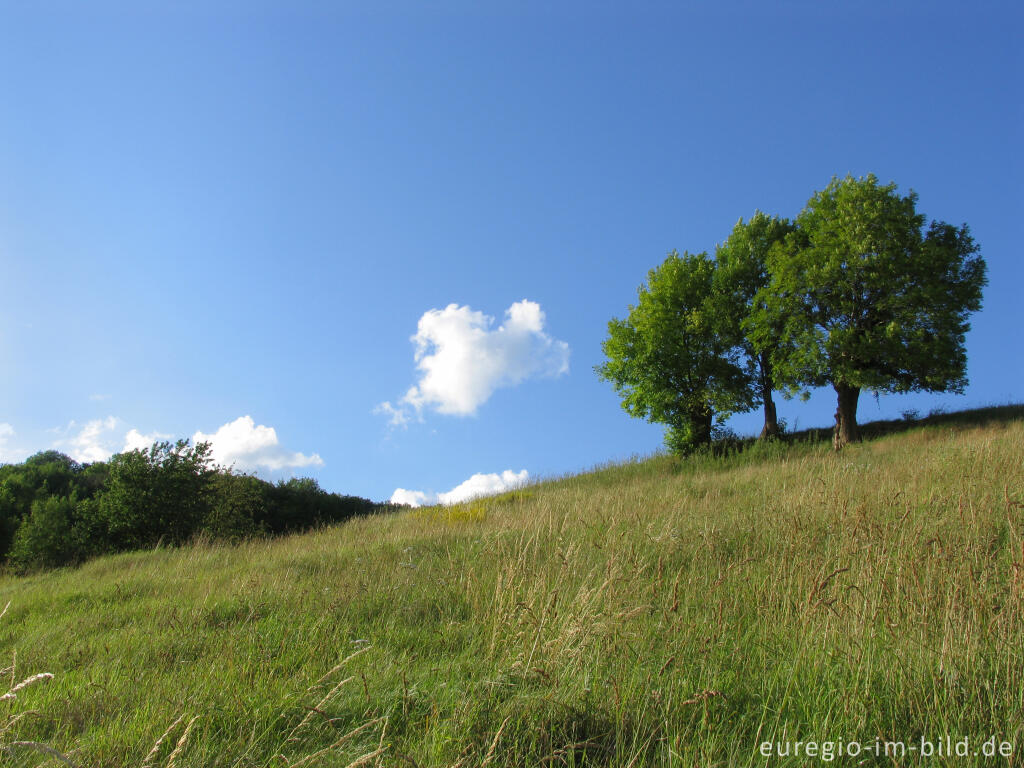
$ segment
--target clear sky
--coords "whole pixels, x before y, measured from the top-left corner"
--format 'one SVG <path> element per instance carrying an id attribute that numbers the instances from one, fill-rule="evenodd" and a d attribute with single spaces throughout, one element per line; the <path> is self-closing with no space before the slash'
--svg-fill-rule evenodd
<path id="1" fill-rule="evenodd" d="M 329 490 L 386 500 L 400 487 L 414 501 L 469 488 L 561 474 L 660 449 L 662 428 L 628 418 L 611 388 L 593 374 L 610 317 L 625 315 L 646 275 L 671 250 L 709 251 L 755 209 L 792 218 L 834 176 L 873 174 L 919 193 L 918 210 L 931 218 L 969 224 L 989 267 L 990 284 L 968 340 L 970 386 L 965 396 L 929 394 L 861 399 L 859 420 L 1024 400 L 1022 261 L 1024 96 L 1024 14 L 1019 3 L 865 2 L 691 3 L 523 2 L 64 2 L 0 0 L 0 461 L 14 461 L 51 446 L 88 461 L 159 436 L 212 438 L 219 458 L 270 477 L 310 474 Z M 831 389 L 805 402 L 779 400 L 780 414 L 793 427 L 828 426 L 835 407 Z M 757 412 L 730 422 L 740 434 L 759 430 Z"/>

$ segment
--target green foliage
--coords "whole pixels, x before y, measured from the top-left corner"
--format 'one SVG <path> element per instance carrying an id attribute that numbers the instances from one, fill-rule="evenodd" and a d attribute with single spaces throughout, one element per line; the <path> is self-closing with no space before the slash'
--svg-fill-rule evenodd
<path id="1" fill-rule="evenodd" d="M 704 254 L 672 254 L 660 268 L 652 270 L 626 320 L 612 319 L 603 349 L 609 360 L 595 370 L 614 385 L 628 414 L 667 424 L 666 443 L 674 452 L 685 453 L 711 440 L 713 420 L 763 404 L 766 417 L 762 437 L 780 435 L 772 393 L 779 386 L 787 396 L 808 396 L 810 388 L 831 385 L 838 394 L 834 447 L 859 439 L 855 418 L 860 392 L 962 391 L 966 385 L 966 338 L 969 314 L 980 309 L 986 266 L 967 228 L 934 221 L 925 229 L 925 217 L 916 211 L 916 193 L 900 197 L 894 184 L 880 185 L 874 175 L 836 179 L 811 198 L 794 223 L 758 212 L 746 223 L 741 218 L 712 261 Z"/>
<path id="2" fill-rule="evenodd" d="M 595 369 L 602 380 L 610 381 L 622 399 L 622 406 L 630 415 L 668 426 L 667 442 L 672 450 L 684 453 L 711 440 L 714 420 L 751 408 L 753 400 L 748 377 L 732 339 L 724 333 L 721 313 L 713 298 L 714 262 L 704 253 L 695 254 L 671 252 L 661 266 L 649 272 L 647 284 L 639 287 L 637 304 L 629 308 L 628 318 L 610 320 L 608 337 L 601 346 L 608 360 Z"/>
<path id="3" fill-rule="evenodd" d="M 795 230 L 795 226 L 787 220 L 757 211 L 747 223 L 740 219 L 727 240 L 716 249 L 714 287 L 717 317 L 719 321 L 719 333 L 724 335 L 742 350 L 751 381 L 752 401 L 764 407 L 765 425 L 761 436 L 775 436 L 781 433 L 772 396 L 775 385 L 771 362 L 774 346 L 767 336 L 762 345 L 756 345 L 745 322 L 763 303 L 762 291 L 766 289 L 771 279 L 768 264 L 768 257 L 772 250 L 779 247 Z"/>
<path id="4" fill-rule="evenodd" d="M 212 499 L 201 529 L 212 538 L 236 542 L 255 535 L 263 530 L 258 522 L 266 518 L 268 484 L 250 475 L 237 475 L 225 472 L 218 472 L 212 479 Z"/>
<path id="5" fill-rule="evenodd" d="M 359 497 L 326 493 L 313 478 L 289 478 L 265 489 L 267 502 L 263 518 L 255 517 L 256 523 L 275 533 L 286 533 L 298 531 L 321 525 L 337 522 L 374 511 L 378 505 Z"/>
<path id="6" fill-rule="evenodd" d="M 23 518 L 17 496 L 17 483 L 10 478 L 0 480 L 0 553 L 6 553 L 10 548 L 15 534 Z M 0 467 L 1 471 L 7 467 Z"/>
<path id="7" fill-rule="evenodd" d="M 966 383 L 966 354 L 964 346 L 968 313 L 980 309 L 986 267 L 966 226 L 958 228 L 936 221 L 924 232 L 924 217 L 915 211 L 916 195 L 898 196 L 895 184 L 879 185 L 874 175 L 861 179 L 834 179 L 824 191 L 815 194 L 796 220 L 799 231 L 788 237 L 784 248 L 773 250 L 768 261 L 772 282 L 762 290 L 747 328 L 759 349 L 772 349 L 776 377 L 791 393 L 828 384 L 882 392 L 937 391 L 961 392 Z"/>
<path id="8" fill-rule="evenodd" d="M 771 276 L 768 266 L 768 255 L 796 230 L 795 225 L 786 219 L 756 211 L 749 221 L 739 220 L 725 242 L 716 248 L 715 259 L 716 264 L 715 283 L 716 291 L 730 301 L 721 311 L 738 308 L 743 311 L 737 315 L 722 318 L 724 327 L 730 328 L 738 344 L 743 345 L 748 355 L 753 356 L 755 349 L 741 326 L 741 321 L 758 303 L 758 293 L 768 286 Z"/>
<path id="9" fill-rule="evenodd" d="M 77 554 L 73 539 L 76 498 L 52 496 L 33 502 L 30 514 L 17 529 L 9 556 L 10 562 L 17 571 L 22 572 L 38 568 L 52 568 L 75 561 Z"/>
<path id="10" fill-rule="evenodd" d="M 69 563 L 82 559 L 86 528 L 81 515 L 91 512 L 95 497 L 105 484 L 106 468 L 103 464 L 83 465 L 56 451 L 45 451 L 34 455 L 21 464 L 0 465 L 0 558 L 6 556 L 17 543 L 17 558 L 11 558 L 19 570 Z M 43 530 L 52 524 L 57 532 L 50 534 Z"/>
<path id="11" fill-rule="evenodd" d="M 108 462 L 82 465 L 53 450 L 37 454 L 21 464 L 0 466 L 0 556 L 17 574 L 78 563 L 100 554 L 151 547 L 157 544 L 181 545 L 198 536 L 235 542 L 255 536 L 295 532 L 373 512 L 379 507 L 368 499 L 325 492 L 312 478 L 294 479 L 273 484 L 249 475 L 237 475 L 213 464 L 208 443 L 157 442 L 147 450 L 137 450 L 115 455 Z"/>
<path id="12" fill-rule="evenodd" d="M 157 442 L 147 451 L 135 450 L 115 455 L 109 462 L 110 479 L 100 504 L 100 514 L 107 527 L 109 538 L 114 549 L 127 549 L 151 547 L 161 541 L 168 544 L 181 544 L 196 532 L 207 515 L 211 500 L 211 482 L 214 472 L 208 442 L 190 446 L 188 439 L 175 442 Z"/>

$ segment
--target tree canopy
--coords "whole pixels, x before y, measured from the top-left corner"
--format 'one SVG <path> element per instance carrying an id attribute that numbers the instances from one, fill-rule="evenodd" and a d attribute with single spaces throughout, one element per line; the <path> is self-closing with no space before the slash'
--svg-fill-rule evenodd
<path id="1" fill-rule="evenodd" d="M 595 371 L 615 387 L 628 414 L 668 425 L 666 443 L 682 453 L 710 440 L 715 421 L 763 405 L 765 418 L 762 437 L 779 433 L 772 391 L 806 395 L 812 387 L 833 386 L 837 396 L 834 437 L 836 449 L 859 438 L 855 414 L 860 392 L 963 391 L 966 384 L 966 338 L 969 314 L 980 309 L 987 268 L 967 228 L 933 220 L 926 228 L 924 216 L 916 212 L 917 194 L 899 195 L 895 184 L 880 185 L 875 176 L 834 178 L 825 189 L 814 194 L 794 222 L 758 212 L 745 223 L 741 218 L 714 255 L 672 252 L 661 266 L 651 271 L 626 319 L 612 319 L 603 349 L 608 360 Z"/>
<path id="2" fill-rule="evenodd" d="M 208 443 L 156 442 L 148 449 L 115 454 L 108 462 L 81 464 L 56 451 L 40 452 L 20 464 L 0 465 L 0 562 L 19 572 L 72 564 L 100 554 L 154 546 L 183 544 L 197 536 L 232 541 L 250 537 L 294 532 L 372 512 L 382 506 L 363 498 L 327 493 L 311 478 L 294 478 L 273 483 L 213 464 Z"/>
<path id="3" fill-rule="evenodd" d="M 741 358 L 712 301 L 715 262 L 705 253 L 678 253 L 673 250 L 659 267 L 650 271 L 647 284 L 638 288 L 638 300 L 625 319 L 611 319 L 603 346 L 607 361 L 595 369 L 601 379 L 609 381 L 621 396 L 623 408 L 632 415 L 667 425 L 666 441 L 670 448 L 681 453 L 710 440 L 715 421 L 752 407 L 753 397 Z"/>
<path id="4" fill-rule="evenodd" d="M 770 252 L 781 244 L 796 228 L 788 220 L 756 211 L 749 221 L 739 220 L 727 240 L 716 248 L 715 257 L 716 265 L 714 283 L 715 311 L 722 329 L 743 352 L 752 382 L 755 405 L 760 404 L 764 411 L 764 425 L 760 437 L 777 436 L 780 431 L 775 404 L 772 395 L 775 386 L 771 360 L 773 345 L 768 341 L 762 346 L 755 345 L 744 322 L 751 315 L 761 299 L 758 295 L 769 283 L 768 257 Z"/>
<path id="5" fill-rule="evenodd" d="M 834 446 L 857 440 L 856 409 L 861 389 L 877 392 L 942 391 L 962 392 L 966 382 L 965 335 L 969 328 L 967 315 L 980 308 L 986 268 L 966 225 L 959 228 L 937 221 L 924 230 L 925 217 L 916 211 L 917 194 L 898 195 L 895 184 L 880 185 L 873 174 L 863 178 L 834 179 L 823 191 L 814 194 L 796 220 L 797 230 L 786 239 L 785 247 L 773 250 L 768 257 L 769 284 L 760 290 L 747 327 L 758 349 L 769 350 L 777 381 L 792 392 L 831 384 L 838 396 Z"/>

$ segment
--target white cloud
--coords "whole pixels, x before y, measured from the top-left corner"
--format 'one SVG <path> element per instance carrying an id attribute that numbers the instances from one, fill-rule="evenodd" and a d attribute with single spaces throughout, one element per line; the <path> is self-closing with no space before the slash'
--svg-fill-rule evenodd
<path id="1" fill-rule="evenodd" d="M 494 473 L 487 474 L 477 473 L 451 490 L 437 494 L 396 488 L 389 501 L 396 504 L 407 504 L 413 507 L 437 504 L 451 505 L 482 496 L 492 495 L 524 485 L 530 479 L 526 469 L 516 472 L 506 470 L 500 474 Z"/>
<path id="2" fill-rule="evenodd" d="M 323 462 L 320 456 L 286 451 L 279 443 L 275 428 L 256 424 L 248 414 L 222 426 L 210 435 L 197 430 L 192 439 L 193 444 L 203 441 L 211 442 L 213 458 L 216 462 L 245 470 L 268 470 L 272 472 L 310 466 L 321 466 Z M 78 462 L 106 461 L 113 453 L 149 449 L 154 442 L 174 439 L 171 435 L 158 432 L 143 433 L 134 427 L 122 433 L 125 425 L 118 417 L 110 416 L 81 425 L 72 420 L 66 428 L 52 430 L 62 436 L 54 442 L 52 447 L 65 452 Z M 0 424 L 0 457 L 5 433 Z"/>
<path id="3" fill-rule="evenodd" d="M 383 414 L 389 417 L 389 425 L 393 427 L 406 427 L 409 421 L 409 414 L 404 408 L 395 408 L 390 401 L 384 401 L 374 408 L 373 413 L 377 415 Z"/>
<path id="4" fill-rule="evenodd" d="M 406 393 L 395 408 L 390 402 L 380 403 L 375 412 L 389 415 L 391 425 L 404 425 L 409 419 L 408 408 L 414 409 L 419 416 L 425 408 L 433 408 L 442 414 L 471 415 L 499 388 L 514 386 L 531 377 L 555 377 L 568 372 L 570 351 L 568 343 L 554 339 L 544 331 L 545 316 L 538 303 L 523 299 L 506 310 L 504 323 L 494 329 L 494 318 L 465 306 L 450 304 L 444 310 L 430 309 L 420 318 L 416 334 L 411 339 L 416 344 L 415 361 L 421 377 Z"/>
<path id="5" fill-rule="evenodd" d="M 218 463 L 244 470 L 255 470 L 259 469 L 278 471 L 310 466 L 323 466 L 323 461 L 318 454 L 307 455 L 297 452 L 289 452 L 280 446 L 275 428 L 256 424 L 250 416 L 246 415 L 222 426 L 212 435 L 197 431 L 193 437 L 193 444 L 200 442 L 211 442 L 213 459 Z"/>
<path id="6" fill-rule="evenodd" d="M 14 429 L 9 423 L 0 423 L 0 463 L 18 463 L 24 460 L 29 454 L 25 451 L 20 449 L 10 447 L 7 442 L 17 434 Z"/>
<path id="7" fill-rule="evenodd" d="M 118 450 L 119 441 L 114 431 L 119 429 L 120 420 L 112 415 L 103 419 L 92 420 L 81 425 L 74 421 L 69 422 L 68 426 L 54 431 L 64 436 L 55 441 L 52 447 L 65 453 L 78 462 L 87 463 L 105 461 Z"/>
<path id="8" fill-rule="evenodd" d="M 477 473 L 448 492 L 439 494 L 439 501 L 444 504 L 452 504 L 482 496 L 492 495 L 521 486 L 527 482 L 529 477 L 528 472 L 524 469 L 517 473 L 510 470 L 506 470 L 500 474 L 493 473 L 487 474 Z"/>
<path id="9" fill-rule="evenodd" d="M 153 443 L 172 440 L 173 436 L 166 434 L 155 432 L 148 434 L 143 434 L 133 427 L 125 436 L 122 452 L 126 452 L 136 450 L 148 451 Z"/>
<path id="10" fill-rule="evenodd" d="M 129 429 L 122 438 L 118 438 L 124 427 L 122 420 L 112 415 L 105 418 L 89 421 L 82 425 L 72 420 L 64 429 L 59 428 L 51 431 L 64 435 L 54 442 L 52 447 L 66 453 L 77 461 L 89 463 L 108 460 L 115 453 L 136 450 L 148 450 L 154 442 L 173 439 L 171 435 L 155 432 L 146 435 L 134 428 Z"/>
<path id="11" fill-rule="evenodd" d="M 171 439 L 170 435 L 155 432 L 149 435 L 143 434 L 133 427 L 120 438 L 124 425 L 121 419 L 112 416 L 101 419 L 92 420 L 80 425 L 73 420 L 63 429 L 51 430 L 63 436 L 54 442 L 52 447 L 66 453 L 77 461 L 88 463 L 108 460 L 113 454 L 138 449 L 147 450 L 153 442 Z"/>
<path id="12" fill-rule="evenodd" d="M 413 507 L 417 507 L 437 503 L 437 498 L 436 494 L 430 494 L 420 491 L 413 491 L 400 488 L 396 488 L 389 501 L 394 504 L 405 504 Z"/>

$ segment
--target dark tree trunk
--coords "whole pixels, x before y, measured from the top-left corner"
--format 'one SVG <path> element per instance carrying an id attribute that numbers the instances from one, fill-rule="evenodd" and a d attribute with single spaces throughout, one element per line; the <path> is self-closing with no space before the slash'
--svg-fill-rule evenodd
<path id="1" fill-rule="evenodd" d="M 709 408 L 702 411 L 692 413 L 691 417 L 693 432 L 693 441 L 695 446 L 707 444 L 711 443 L 713 416 L 713 411 Z"/>
<path id="2" fill-rule="evenodd" d="M 767 354 L 761 354 L 759 358 L 761 396 L 763 401 L 764 417 L 764 426 L 759 438 L 773 437 L 778 436 L 780 432 L 777 417 L 776 407 L 772 397 L 773 383 L 770 364 Z"/>
<path id="3" fill-rule="evenodd" d="M 833 448 L 838 451 L 848 443 L 860 442 L 860 435 L 856 420 L 856 414 L 860 388 L 842 384 L 835 384 L 834 388 L 837 394 L 838 400 L 833 437 Z"/>

